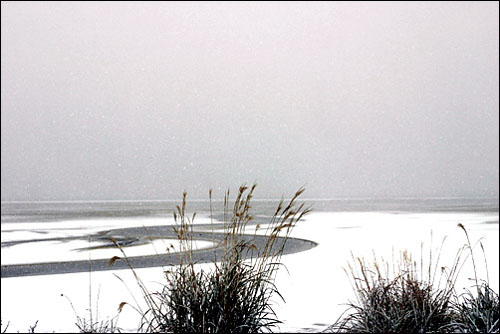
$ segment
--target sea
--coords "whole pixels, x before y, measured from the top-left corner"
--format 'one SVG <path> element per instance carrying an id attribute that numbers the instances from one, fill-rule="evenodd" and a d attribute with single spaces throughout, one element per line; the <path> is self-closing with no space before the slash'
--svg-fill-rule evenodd
<path id="1" fill-rule="evenodd" d="M 167 200 L 137 200 L 129 201 L 111 200 L 107 201 L 50 201 L 28 202 L 1 202 L 1 223 L 32 222 L 57 222 L 69 220 L 101 219 L 112 218 L 132 218 L 137 217 L 146 218 L 171 217 L 177 206 L 183 204 L 179 201 Z M 307 199 L 297 201 L 311 208 L 313 212 L 412 212 L 416 213 L 429 212 L 499 212 L 499 198 L 429 198 L 419 199 L 413 198 L 379 199 L 368 198 L 360 199 L 336 199 Z M 224 210 L 223 200 L 187 200 L 186 211 L 201 214 L 207 214 L 220 215 Z M 251 212 L 255 215 L 271 215 L 276 210 L 280 199 L 253 199 Z M 227 210 L 231 209 L 230 203 Z"/>

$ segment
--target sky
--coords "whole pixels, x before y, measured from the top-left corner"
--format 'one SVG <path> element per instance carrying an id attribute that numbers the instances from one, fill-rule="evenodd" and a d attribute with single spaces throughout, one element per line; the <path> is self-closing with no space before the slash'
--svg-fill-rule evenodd
<path id="1" fill-rule="evenodd" d="M 210 2 L 1 2 L 1 201 L 62 200 L 179 199 L 185 190 L 190 198 L 207 198 L 210 187 L 219 198 L 228 187 L 235 191 L 241 183 L 257 183 L 256 198 L 286 197 L 305 185 L 305 198 L 499 197 L 499 2 Z"/>

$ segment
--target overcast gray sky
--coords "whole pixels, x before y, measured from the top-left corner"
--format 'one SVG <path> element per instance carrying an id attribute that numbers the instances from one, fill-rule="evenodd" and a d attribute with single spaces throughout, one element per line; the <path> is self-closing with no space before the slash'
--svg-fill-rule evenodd
<path id="1" fill-rule="evenodd" d="M 178 199 L 186 189 L 192 198 L 206 198 L 210 186 L 219 198 L 225 188 L 236 189 L 241 182 L 258 183 L 257 197 L 268 198 L 289 194 L 306 184 L 305 198 L 354 197 L 499 196 L 499 2 L 393 3 L 360 2 L 282 3 L 121 3 L 1 2 L 1 200 L 152 199 Z"/>

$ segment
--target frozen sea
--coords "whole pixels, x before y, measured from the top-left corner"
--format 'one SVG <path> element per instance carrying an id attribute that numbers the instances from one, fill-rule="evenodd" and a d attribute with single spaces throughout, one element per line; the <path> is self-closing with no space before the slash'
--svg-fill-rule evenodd
<path id="1" fill-rule="evenodd" d="M 344 271 L 352 254 L 369 259 L 375 256 L 390 259 L 401 250 L 408 250 L 417 258 L 430 249 L 437 250 L 446 235 L 440 261 L 443 266 L 451 265 L 456 252 L 466 242 L 465 235 L 456 225 L 461 222 L 468 231 L 473 243 L 481 238 L 484 247 L 488 266 L 490 285 L 499 292 L 499 218 L 497 198 L 441 198 L 409 199 L 303 199 L 313 210 L 293 231 L 292 236 L 313 241 L 319 245 L 309 250 L 283 256 L 285 267 L 277 274 L 276 283 L 286 302 L 276 300 L 275 310 L 282 323 L 280 331 L 321 331 L 336 320 L 345 308 L 345 303 L 354 298 L 348 278 Z M 89 244 L 87 236 L 100 231 L 126 227 L 173 224 L 172 213 L 178 201 L 91 201 L 85 202 L 1 202 L 1 265 L 108 258 L 121 254 L 116 250 L 107 250 L 80 251 Z M 116 316 L 119 303 L 126 302 L 136 307 L 142 303 L 141 294 L 130 270 L 107 271 L 1 278 L 1 307 L 2 329 L 10 322 L 8 332 L 25 331 L 38 320 L 36 332 L 77 332 L 75 311 L 79 316 L 88 317 L 89 291 L 94 315 L 103 320 Z M 118 326 L 129 332 L 136 332 L 141 317 L 133 308 L 126 305 L 118 318 Z M 159 268 L 137 269 L 139 275 L 152 291 L 159 289 L 163 270 Z M 209 223 L 209 201 L 188 201 L 188 211 L 198 213 L 195 223 Z M 254 200 L 253 215 L 265 220 L 277 206 L 278 200 Z M 161 251 L 168 241 L 159 241 L 153 244 L 125 248 L 129 256 L 152 254 Z M 470 287 L 473 274 L 470 263 L 465 264 L 457 288 Z M 213 218 L 222 217 L 222 202 L 215 200 L 212 204 Z M 480 277 L 486 277 L 485 265 L 478 260 Z M 199 242 L 197 248 L 211 247 L 210 242 Z M 483 259 L 482 252 L 478 246 L 475 250 L 478 259 Z M 209 268 L 211 264 L 200 264 L 198 267 Z"/>

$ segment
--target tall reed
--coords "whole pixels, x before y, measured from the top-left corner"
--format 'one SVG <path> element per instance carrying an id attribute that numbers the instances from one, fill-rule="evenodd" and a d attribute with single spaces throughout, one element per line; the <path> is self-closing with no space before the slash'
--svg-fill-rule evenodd
<path id="1" fill-rule="evenodd" d="M 234 200 L 230 201 L 229 190 L 225 193 L 223 204 L 224 208 L 224 238 L 214 250 L 214 264 L 212 270 L 199 269 L 193 259 L 193 239 L 195 213 L 191 215 L 187 213 L 187 194 L 183 194 L 182 203 L 176 207 L 174 214 L 175 224 L 174 228 L 179 244 L 179 265 L 171 267 L 165 271 L 165 283 L 161 291 L 150 293 L 135 272 L 136 278 L 144 294 L 148 308 L 143 314 L 143 322 L 140 329 L 149 332 L 200 333 L 253 333 L 270 331 L 280 323 L 276 316 L 271 303 L 271 297 L 276 294 L 283 299 L 274 283 L 276 274 L 281 264 L 281 257 L 285 249 L 287 241 L 294 226 L 311 210 L 303 204 L 298 204 L 298 198 L 305 189 L 299 189 L 289 201 L 281 200 L 265 229 L 265 238 L 256 238 L 244 233 L 253 218 L 251 211 L 253 195 L 256 185 L 249 187 L 243 185 L 239 189 Z M 211 212 L 212 198 L 212 190 L 209 194 Z"/>
<path id="2" fill-rule="evenodd" d="M 471 333 L 500 333 L 500 304 L 499 295 L 490 286 L 487 263 L 485 260 L 486 280 L 480 280 L 477 275 L 477 269 L 472 245 L 467 231 L 462 224 L 457 224 L 465 233 L 467 240 L 467 248 L 470 252 L 474 269 L 474 273 L 475 289 L 467 289 L 461 296 L 461 300 L 453 305 L 456 313 L 456 317 L 454 323 L 455 329 L 460 332 Z M 480 242 L 481 249 L 486 260 L 486 256 L 483 244 Z"/>

